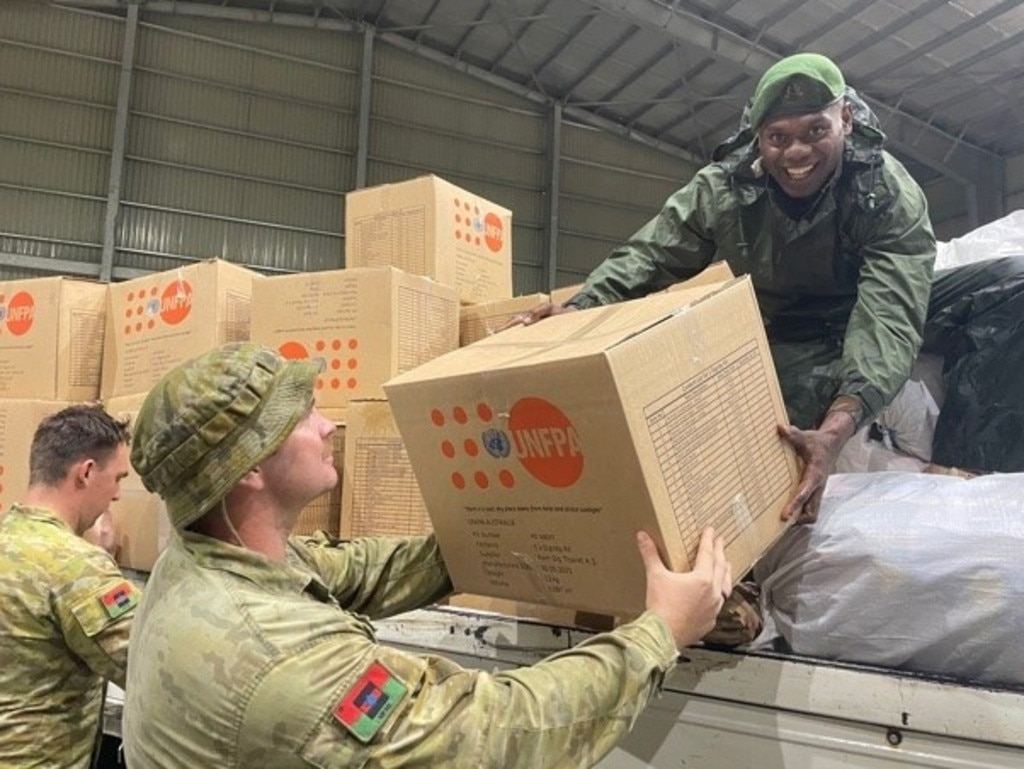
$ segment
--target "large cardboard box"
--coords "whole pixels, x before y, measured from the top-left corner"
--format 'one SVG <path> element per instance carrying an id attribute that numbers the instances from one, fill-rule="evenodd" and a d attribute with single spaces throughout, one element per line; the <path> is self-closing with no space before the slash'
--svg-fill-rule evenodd
<path id="1" fill-rule="evenodd" d="M 32 441 L 35 431 L 42 419 L 70 405 L 71 401 L 17 399 L 1 399 L 0 404 L 0 513 L 16 502 L 23 501 L 29 485 L 29 458 Z"/>
<path id="2" fill-rule="evenodd" d="M 338 482 L 333 489 L 329 490 L 307 504 L 300 513 L 299 517 L 291 533 L 297 535 L 312 535 L 322 530 L 333 536 L 340 536 L 341 498 L 344 482 L 345 422 L 346 412 L 342 410 L 319 409 L 321 415 L 335 423 L 336 429 L 332 441 L 334 463 L 338 476 Z"/>
<path id="3" fill-rule="evenodd" d="M 164 374 L 178 364 L 227 342 L 245 341 L 249 339 L 250 313 L 253 280 L 259 273 L 219 259 L 211 259 L 177 269 L 111 285 L 108 294 L 106 334 L 103 357 L 102 394 L 105 399 L 147 392 Z"/>
<path id="4" fill-rule="evenodd" d="M 430 175 L 395 184 L 386 184 L 347 193 L 345 201 L 345 264 L 347 268 L 391 265 L 412 273 L 431 277 L 440 282 L 457 288 L 462 302 L 473 303 L 512 297 L 512 215 L 510 211 L 435 176 Z"/>
<path id="5" fill-rule="evenodd" d="M 559 315 L 532 326 L 515 328 L 442 357 L 394 379 L 385 387 L 455 585 L 461 591 L 621 616 L 643 610 L 645 590 L 644 570 L 635 546 L 635 531 L 643 528 L 655 537 L 667 563 L 676 570 L 690 569 L 701 530 L 710 523 L 725 537 L 734 575 L 741 576 L 785 527 L 779 517 L 799 478 L 795 456 L 775 428 L 787 419 L 749 277 L 726 283 L 656 295 L 640 300 Z"/>
<path id="6" fill-rule="evenodd" d="M 128 476 L 122 480 L 120 498 L 111 504 L 110 513 L 115 545 L 114 556 L 120 566 L 146 572 L 151 570 L 159 555 L 171 540 L 173 533 L 163 500 L 156 494 L 145 489 L 141 479 L 133 467 L 129 467 Z M 105 403 L 106 411 L 118 420 L 128 420 L 132 428 L 147 394 L 142 394 L 112 398 Z"/>
<path id="7" fill-rule="evenodd" d="M 431 533 L 431 525 L 421 493 L 388 403 L 384 401 L 361 401 L 351 403 L 347 412 L 344 484 L 342 491 L 341 534 L 344 539 L 366 536 L 410 536 Z"/>
<path id="8" fill-rule="evenodd" d="M 458 299 L 454 288 L 392 267 L 325 271 L 257 279 L 253 287 L 254 304 L 261 310 L 252 317 L 251 339 L 273 348 L 289 359 L 319 358 L 325 367 L 316 384 L 317 406 L 334 409 L 345 408 L 351 399 L 384 398 L 382 386 L 386 379 L 458 347 Z"/>
<path id="9" fill-rule="evenodd" d="M 106 284 L 62 277 L 43 278 L 0 282 L 0 398 L 93 400 L 99 393 L 105 314 Z"/>
<path id="10" fill-rule="evenodd" d="M 460 330 L 460 346 L 465 346 L 498 332 L 513 316 L 528 311 L 549 300 L 547 294 L 538 293 L 507 299 L 499 300 L 473 305 L 466 305 L 461 308 L 459 324 Z"/>

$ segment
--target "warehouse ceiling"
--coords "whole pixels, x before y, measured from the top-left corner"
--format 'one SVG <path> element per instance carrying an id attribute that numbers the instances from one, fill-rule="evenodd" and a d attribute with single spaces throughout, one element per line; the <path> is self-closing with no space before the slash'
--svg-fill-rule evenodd
<path id="1" fill-rule="evenodd" d="M 1024 9 L 1020 0 L 730 0 L 376 0 L 219 0 L 214 1 L 140 0 L 142 10 L 353 30 L 369 29 L 384 42 L 399 45 L 539 100 L 560 104 L 565 117 L 616 129 L 640 140 L 706 161 L 713 147 L 733 132 L 744 104 L 764 69 L 785 55 L 808 49 L 826 54 L 838 62 L 851 85 L 866 97 L 881 119 L 892 145 L 922 182 L 943 174 L 977 186 L 998 175 L 999 161 L 1024 152 Z M 67 5 L 124 6 L 124 0 L 88 0 Z"/>

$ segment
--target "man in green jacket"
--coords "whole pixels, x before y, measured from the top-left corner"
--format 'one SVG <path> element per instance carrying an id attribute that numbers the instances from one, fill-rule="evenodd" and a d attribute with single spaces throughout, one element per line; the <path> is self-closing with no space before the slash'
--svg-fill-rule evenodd
<path id="1" fill-rule="evenodd" d="M 177 535 L 154 568 L 133 631 L 123 723 L 127 764 L 135 769 L 429 766 L 527 768 L 590 766 L 611 750 L 674 667 L 679 649 L 698 640 L 711 626 L 732 581 L 721 538 L 705 530 L 692 573 L 668 572 L 649 537 L 637 535 L 647 574 L 647 611 L 637 619 L 528 668 L 491 673 L 464 669 L 442 657 L 417 655 L 378 644 L 370 619 L 424 606 L 449 593 L 453 587 L 433 536 L 342 541 L 288 536 L 303 506 L 338 482 L 331 449 L 334 426 L 312 406 L 317 367 L 311 361 L 287 361 L 272 350 L 248 343 L 228 345 L 175 368 L 148 395 L 136 422 L 131 460 L 147 488 L 162 495 Z"/>
<path id="2" fill-rule="evenodd" d="M 667 200 L 660 213 L 594 269 L 579 292 L 562 307 L 542 305 L 518 320 L 528 324 L 552 314 L 640 297 L 692 276 L 715 261 L 726 261 L 735 275 L 749 275 L 755 289 L 791 424 L 779 429 L 806 463 L 801 483 L 783 517 L 815 521 L 826 480 L 845 442 L 892 400 L 908 376 L 927 329 L 932 348 L 944 351 L 964 310 L 962 299 L 978 289 L 1006 279 L 1017 290 L 1023 274 L 1020 263 L 964 267 L 932 281 L 936 248 L 924 194 L 905 168 L 882 148 L 884 135 L 874 114 L 846 83 L 838 67 L 825 56 L 804 52 L 781 60 L 762 76 L 736 134 L 714 152 L 714 160 Z"/>

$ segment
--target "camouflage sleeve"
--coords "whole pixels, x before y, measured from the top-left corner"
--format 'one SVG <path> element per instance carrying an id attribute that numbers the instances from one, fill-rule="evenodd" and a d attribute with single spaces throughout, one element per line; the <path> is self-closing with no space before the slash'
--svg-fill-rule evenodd
<path id="1" fill-rule="evenodd" d="M 676 650 L 665 621 L 649 613 L 635 621 L 529 667 L 497 673 L 469 670 L 434 655 L 422 657 L 374 644 L 368 639 L 359 645 L 348 639 L 343 650 L 330 643 L 299 658 L 289 657 L 261 683 L 250 700 L 239 741 L 245 747 L 239 760 L 243 766 L 272 740 L 275 749 L 294 751 L 311 765 L 329 769 L 356 766 L 458 766 L 501 769 L 590 766 L 604 756 L 629 729 L 676 661 Z"/>
<path id="2" fill-rule="evenodd" d="M 580 292 L 565 303 L 582 309 L 642 297 L 697 274 L 711 263 L 716 247 L 709 222 L 715 211 L 714 192 L 716 171 L 713 167 L 701 170 L 688 184 L 668 198 L 660 212 L 622 245 L 613 250 L 607 258 L 591 272 Z"/>
<path id="3" fill-rule="evenodd" d="M 452 593 L 452 585 L 435 538 L 432 534 L 424 537 L 404 538 L 365 538 L 347 542 L 321 535 L 313 538 L 293 538 L 292 543 L 299 556 L 314 569 L 344 608 L 374 618 L 380 618 L 429 605 Z"/>
<path id="4" fill-rule="evenodd" d="M 868 423 L 891 401 L 907 378 L 921 345 L 931 286 L 936 247 L 923 191 L 898 161 L 886 154 L 884 181 L 891 191 L 890 204 L 871 215 L 861 216 L 859 239 L 862 243 L 863 262 L 857 286 L 857 299 L 848 322 L 843 349 L 843 379 L 838 394 L 858 397 L 863 405 L 860 425 Z"/>
<path id="5" fill-rule="evenodd" d="M 109 558 L 97 550 L 95 556 L 83 557 L 81 567 L 73 569 L 79 576 L 73 581 L 64 584 L 51 593 L 51 604 L 67 645 L 94 673 L 123 687 L 125 683 L 129 632 L 133 615 L 141 595 L 139 590 L 124 577 Z"/>

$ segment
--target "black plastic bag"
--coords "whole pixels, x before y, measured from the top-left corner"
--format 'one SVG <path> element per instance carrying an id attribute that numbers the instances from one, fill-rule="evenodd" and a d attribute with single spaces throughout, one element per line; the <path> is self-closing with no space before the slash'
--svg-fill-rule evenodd
<path id="1" fill-rule="evenodd" d="M 996 259 L 951 269 L 936 275 L 925 331 L 925 351 L 943 354 L 946 397 L 937 422 L 932 455 L 933 463 L 981 471 L 1024 472 L 1024 260 L 1023 256 Z"/>

